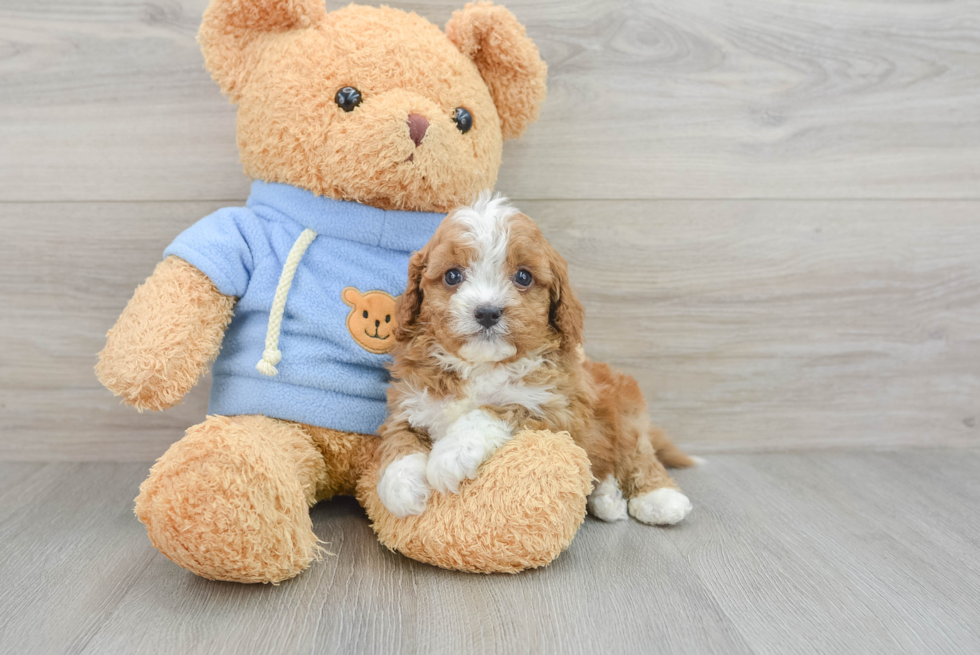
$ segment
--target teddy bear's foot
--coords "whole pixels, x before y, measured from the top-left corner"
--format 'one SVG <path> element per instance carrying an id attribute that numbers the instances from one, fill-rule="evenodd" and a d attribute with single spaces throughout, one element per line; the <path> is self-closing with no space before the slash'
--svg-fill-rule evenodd
<path id="1" fill-rule="evenodd" d="M 591 489 L 591 469 L 586 454 L 567 434 L 544 431 L 529 431 L 518 434 L 484 463 L 476 479 L 462 482 L 458 494 L 433 493 L 422 515 L 397 518 L 386 509 L 377 494 L 378 458 L 357 483 L 357 497 L 366 509 L 381 543 L 411 558 L 445 568 L 473 572 L 515 572 L 548 564 L 569 545 L 585 516 L 586 498 Z"/>
<path id="2" fill-rule="evenodd" d="M 279 582 L 299 574 L 318 556 L 319 547 L 308 512 L 326 475 L 324 458 L 304 426 L 260 416 L 210 417 L 203 423 L 193 427 L 158 460 L 140 489 L 135 510 L 155 546 L 173 562 L 205 578 L 241 582 Z"/>

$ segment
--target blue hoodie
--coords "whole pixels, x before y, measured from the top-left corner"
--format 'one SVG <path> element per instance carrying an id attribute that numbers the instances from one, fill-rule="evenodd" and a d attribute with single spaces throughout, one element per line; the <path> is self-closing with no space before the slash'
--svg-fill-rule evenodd
<path id="1" fill-rule="evenodd" d="M 214 369 L 208 413 L 223 415 L 257 414 L 351 432 L 374 433 L 385 418 L 388 354 L 394 338 L 383 341 L 362 327 L 386 321 L 389 311 L 377 312 L 378 304 L 394 310 L 394 298 L 406 288 L 408 260 L 412 252 L 424 247 L 445 214 L 382 210 L 361 204 L 325 198 L 289 185 L 254 181 L 246 207 L 222 208 L 182 232 L 163 254 L 182 258 L 206 274 L 222 294 L 239 298 Z M 379 301 L 370 306 L 360 304 L 365 295 Z"/>

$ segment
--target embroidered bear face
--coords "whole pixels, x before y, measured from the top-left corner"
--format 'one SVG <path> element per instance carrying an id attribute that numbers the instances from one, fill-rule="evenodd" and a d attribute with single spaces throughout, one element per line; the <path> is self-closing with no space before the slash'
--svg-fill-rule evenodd
<path id="1" fill-rule="evenodd" d="M 323 0 L 211 0 L 199 36 L 209 71 L 238 108 L 237 138 L 244 170 L 250 177 L 297 186 L 325 196 L 390 209 L 445 212 L 495 185 L 504 139 L 519 137 L 537 116 L 545 94 L 546 67 L 520 22 L 506 9 L 487 2 L 473 3 L 456 12 L 443 32 L 422 17 L 391 8 L 352 5 L 327 13 Z"/>
<path id="2" fill-rule="evenodd" d="M 362 293 L 354 287 L 346 287 L 342 292 L 342 301 L 353 309 L 347 316 L 347 327 L 355 342 L 370 353 L 383 354 L 390 352 L 396 346 L 393 332 L 397 325 L 395 314 L 396 299 L 384 291 L 374 290 Z"/>

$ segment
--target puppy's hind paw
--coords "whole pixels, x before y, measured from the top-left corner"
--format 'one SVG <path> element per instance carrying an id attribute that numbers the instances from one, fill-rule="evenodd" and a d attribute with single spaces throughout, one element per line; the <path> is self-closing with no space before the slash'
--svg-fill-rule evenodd
<path id="1" fill-rule="evenodd" d="M 673 525 L 684 519 L 692 509 L 692 505 L 689 499 L 681 492 L 671 488 L 661 488 L 633 498 L 628 503 L 629 514 L 641 522 L 652 525 Z"/>
<path id="2" fill-rule="evenodd" d="M 426 480 L 426 454 L 416 453 L 394 461 L 386 468 L 378 485 L 378 496 L 390 513 L 399 518 L 423 513 L 431 492 Z"/>
<path id="3" fill-rule="evenodd" d="M 615 478 L 611 474 L 596 486 L 587 499 L 587 505 L 589 512 L 596 518 L 609 522 L 627 519 L 627 503 L 623 497 L 621 491 Z"/>

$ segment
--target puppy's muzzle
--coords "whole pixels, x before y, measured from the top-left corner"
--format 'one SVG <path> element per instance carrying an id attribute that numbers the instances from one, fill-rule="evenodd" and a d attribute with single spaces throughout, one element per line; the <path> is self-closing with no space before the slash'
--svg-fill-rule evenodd
<path id="1" fill-rule="evenodd" d="M 489 329 L 496 325 L 501 319 L 503 312 L 503 308 L 488 305 L 484 305 L 477 308 L 474 314 L 476 321 L 485 329 Z"/>

